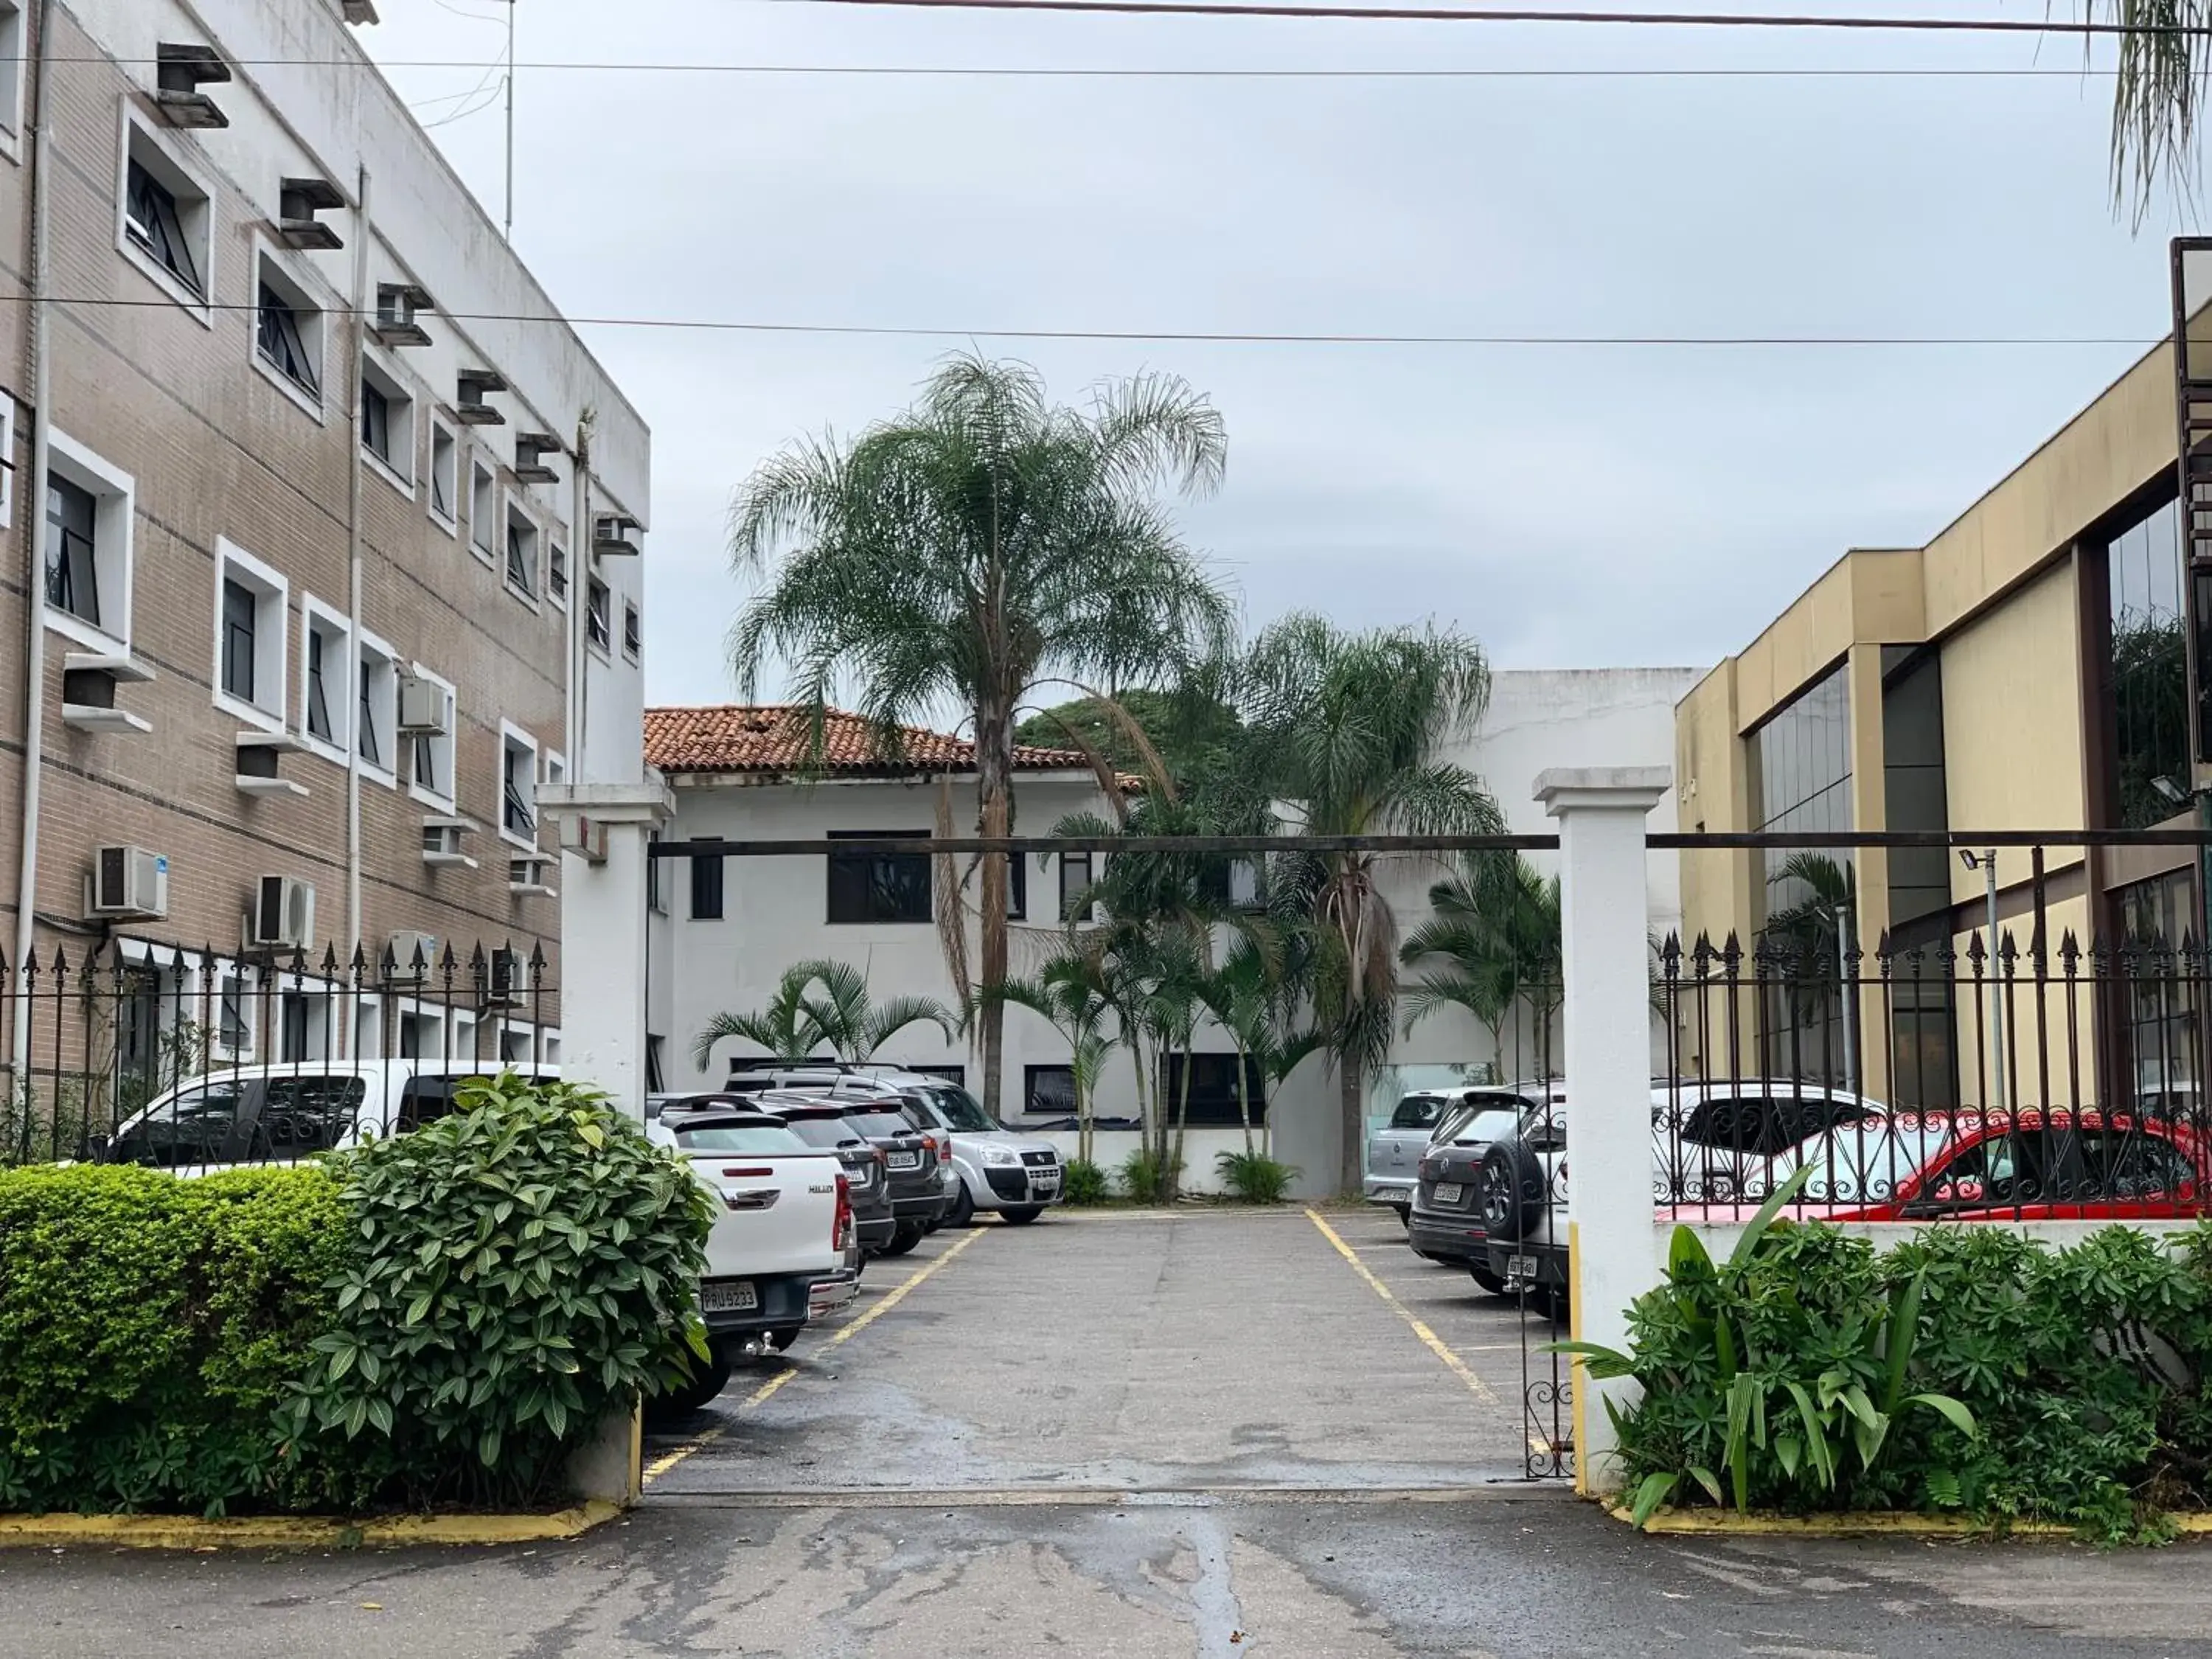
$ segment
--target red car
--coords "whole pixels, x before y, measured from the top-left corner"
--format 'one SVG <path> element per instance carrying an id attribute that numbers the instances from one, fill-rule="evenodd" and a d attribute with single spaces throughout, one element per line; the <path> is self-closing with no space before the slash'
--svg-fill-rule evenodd
<path id="1" fill-rule="evenodd" d="M 1849 1221 L 2180 1220 L 2197 1218 L 2212 1195 L 2212 1148 L 2200 1126 L 2096 1108 L 2028 1108 L 2006 1112 L 1971 1109 L 1899 1116 L 1880 1127 L 1848 1129 L 1806 1145 L 1795 1158 L 1776 1160 L 1772 1179 L 1780 1182 L 1809 1163 L 1816 1171 L 1784 1214 L 1800 1218 Z M 1741 1204 L 1662 1206 L 1661 1220 L 1715 1223 L 1748 1220 L 1757 1209 L 1755 1193 Z"/>

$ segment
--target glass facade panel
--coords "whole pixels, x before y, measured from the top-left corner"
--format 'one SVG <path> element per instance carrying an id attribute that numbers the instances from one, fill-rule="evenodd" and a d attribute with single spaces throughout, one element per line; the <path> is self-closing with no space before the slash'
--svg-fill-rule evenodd
<path id="1" fill-rule="evenodd" d="M 2126 975 L 2126 1057 L 2133 1104 L 2147 1109 L 2195 1112 L 2199 1108 L 2203 1055 L 2197 1004 L 2197 981 L 2183 948 L 2194 949 L 2197 936 L 2193 884 L 2188 872 L 2178 872 L 2124 887 L 2117 894 L 2124 935 L 2121 964 Z"/>
<path id="2" fill-rule="evenodd" d="M 1802 1078 L 1835 1086 L 1856 1087 L 1850 1072 L 1841 953 L 1858 945 L 1850 933 L 1856 883 L 1848 848 L 1785 847 L 1763 849 L 1759 976 L 1765 983 L 1761 1025 L 1762 1068 L 1769 1078 Z M 1758 831 L 1803 836 L 1852 830 L 1850 682 L 1848 664 L 1840 665 L 1752 734 L 1750 744 Z"/>
<path id="3" fill-rule="evenodd" d="M 2114 720 L 2114 758 L 2122 827 L 2140 828 L 2162 822 L 2182 809 L 2182 804 L 2160 792 L 2159 779 L 2185 797 L 2190 787 L 2187 676 L 2177 503 L 2168 502 L 2113 538 L 2107 545 Z"/>

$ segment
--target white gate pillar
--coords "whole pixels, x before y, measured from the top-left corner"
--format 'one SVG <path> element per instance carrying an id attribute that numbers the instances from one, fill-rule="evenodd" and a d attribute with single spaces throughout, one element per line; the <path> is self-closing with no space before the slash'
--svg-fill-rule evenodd
<path id="1" fill-rule="evenodd" d="M 648 953 L 648 833 L 673 817 L 673 796 L 658 774 L 649 772 L 644 784 L 575 784 L 540 787 L 540 809 L 556 815 L 562 824 L 562 955 L 560 970 L 563 1077 L 605 1090 L 618 1109 L 643 1121 L 647 1074 L 647 976 Z"/>
<path id="2" fill-rule="evenodd" d="M 1547 769 L 1535 781 L 1535 797 L 1560 824 L 1562 891 L 1564 1066 L 1568 1127 L 1568 1273 L 1574 1338 L 1626 1350 L 1627 1308 L 1658 1281 L 1652 1182 L 1646 819 L 1671 782 L 1667 768 Z M 1578 1361 L 1573 1367 L 1573 1420 L 1577 1491 L 1588 1496 L 1616 1492 L 1623 1484 L 1604 1395 L 1625 1407 L 1636 1398 L 1632 1379 L 1595 1382 Z"/>

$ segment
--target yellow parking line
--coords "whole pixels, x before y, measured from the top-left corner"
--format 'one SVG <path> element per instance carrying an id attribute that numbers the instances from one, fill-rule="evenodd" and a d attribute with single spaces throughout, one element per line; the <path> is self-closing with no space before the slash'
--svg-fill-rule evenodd
<path id="1" fill-rule="evenodd" d="M 971 1245 L 983 1232 L 974 1229 L 942 1254 L 922 1266 L 859 1316 L 842 1326 L 819 1346 L 823 1352 L 844 1343 L 900 1303 L 918 1286 Z M 731 1425 L 728 1419 L 652 1462 L 643 1468 L 642 1481 L 647 1484 L 660 1478 L 701 1449 L 722 1437 Z M 765 1382 L 741 1401 L 736 1410 L 740 1413 L 760 1406 L 801 1373 L 793 1365 Z"/>
<path id="2" fill-rule="evenodd" d="M 1308 1208 L 1306 1216 L 1367 1285 L 1406 1322 L 1415 1334 L 1476 1397 L 1491 1405 L 1499 1403 L 1494 1393 L 1455 1352 L 1439 1338 L 1431 1328 L 1395 1296 L 1318 1212 Z"/>

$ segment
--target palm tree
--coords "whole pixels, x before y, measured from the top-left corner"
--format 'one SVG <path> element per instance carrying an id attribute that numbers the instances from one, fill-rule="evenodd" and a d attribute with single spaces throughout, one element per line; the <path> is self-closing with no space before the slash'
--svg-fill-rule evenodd
<path id="1" fill-rule="evenodd" d="M 1462 635 L 1430 628 L 1345 633 L 1316 616 L 1294 615 L 1267 628 L 1249 650 L 1237 674 L 1237 703 L 1253 737 L 1249 749 L 1276 798 L 1294 804 L 1307 833 L 1327 836 L 1497 833 L 1503 826 L 1498 807 L 1475 775 L 1443 757 L 1474 726 L 1487 702 L 1490 671 L 1480 646 Z M 1388 1056 L 1399 996 L 1397 920 L 1377 878 L 1390 854 L 1352 851 L 1285 857 L 1272 877 L 1279 897 L 1312 926 L 1317 945 L 1311 1000 L 1339 1071 L 1342 1121 L 1338 1179 L 1346 1191 L 1359 1185 L 1366 1070 Z"/>
<path id="2" fill-rule="evenodd" d="M 978 1001 L 995 1000 L 1030 1009 L 1048 1020 L 1068 1042 L 1079 1133 L 1078 1158 L 1093 1162 L 1095 1097 L 1105 1065 L 1119 1039 L 1108 1034 L 1105 1024 L 1115 1006 L 1113 993 L 1099 971 L 1099 964 L 1078 951 L 1064 950 L 1046 959 L 1030 977 L 1009 979 L 978 993 Z"/>
<path id="3" fill-rule="evenodd" d="M 1558 877 L 1546 878 L 1516 854 L 1483 854 L 1468 855 L 1455 872 L 1428 890 L 1432 916 L 1408 936 L 1401 951 L 1401 962 L 1428 968 L 1410 994 L 1407 1030 L 1439 1008 L 1459 1006 L 1473 1013 L 1489 1030 L 1504 1080 L 1503 1028 L 1517 1006 L 1527 1006 L 1532 1018 L 1538 1071 L 1548 1077 L 1553 1056 L 1553 1032 L 1563 992 L 1560 885 Z"/>
<path id="4" fill-rule="evenodd" d="M 2091 21 L 2124 26 L 2128 31 L 2119 36 L 2112 132 L 2112 179 L 2115 202 L 2131 196 L 2135 223 L 2140 227 L 2156 185 L 2162 180 L 2191 191 L 2197 175 L 2195 125 L 2212 71 L 2212 0 L 2083 0 L 2082 16 Z"/>
<path id="5" fill-rule="evenodd" d="M 775 1059 L 794 1061 L 812 1058 L 823 1047 L 838 1060 L 865 1064 L 890 1036 L 916 1024 L 933 1023 L 950 1039 L 959 1029 L 953 1015 L 933 999 L 898 996 L 878 1005 L 872 1000 L 864 975 L 847 963 L 828 959 L 809 959 L 786 969 L 767 1007 L 756 1012 L 717 1014 L 695 1039 L 692 1052 L 694 1067 L 704 1071 L 716 1042 L 734 1036 L 767 1048 Z"/>
<path id="6" fill-rule="evenodd" d="M 771 573 L 732 630 L 732 653 L 748 696 L 771 653 L 790 664 L 799 700 L 811 709 L 817 748 L 831 692 L 849 684 L 890 753 L 898 751 L 898 727 L 951 702 L 969 711 L 976 747 L 979 834 L 1004 837 L 1012 822 L 1013 722 L 1033 687 L 1077 676 L 1118 687 L 1169 673 L 1224 651 L 1234 617 L 1230 602 L 1178 537 L 1156 495 L 1164 487 L 1188 496 L 1210 492 L 1224 471 L 1226 443 L 1218 412 L 1181 380 L 1151 374 L 1099 386 L 1087 414 L 1048 404 L 1042 378 L 1028 366 L 958 355 L 939 364 L 914 408 L 842 445 L 833 436 L 799 442 L 763 465 L 738 494 L 732 513 L 732 556 L 746 574 Z M 981 982 L 988 988 L 1007 977 L 1007 878 L 1003 854 L 981 860 Z M 980 1006 L 985 1109 L 1000 1108 L 1004 1005 L 991 1000 Z"/>
<path id="7" fill-rule="evenodd" d="M 1855 873 L 1852 865 L 1817 852 L 1792 853 L 1783 866 L 1783 883 L 1794 884 L 1803 894 L 1796 902 L 1769 913 L 1761 931 L 1762 979 L 1773 979 L 1772 1026 L 1765 1038 L 1773 1048 L 1766 1063 L 1778 1075 L 1803 1065 L 1807 1039 L 1792 1028 L 1815 1031 L 1831 1018 L 1844 1023 L 1856 1018 L 1847 955 L 1853 945 L 1848 930 L 1856 909 Z M 1829 1042 L 1817 1041 L 1821 1071 L 1830 1071 Z M 1832 1041 L 1848 1057 L 1849 1042 L 1839 1030 Z M 1838 1072 L 1833 1081 L 1855 1088 L 1856 1080 Z"/>
<path id="8" fill-rule="evenodd" d="M 1248 1060 L 1256 1066 L 1272 1092 L 1306 1056 L 1323 1046 L 1322 1035 L 1312 1029 L 1292 1030 L 1292 1015 L 1304 994 L 1295 953 L 1266 948 L 1260 938 L 1247 936 L 1237 940 L 1220 965 L 1200 983 L 1198 996 L 1206 1011 L 1231 1042 L 1236 1052 L 1238 1105 L 1246 1155 L 1255 1152 L 1247 1079 Z"/>

